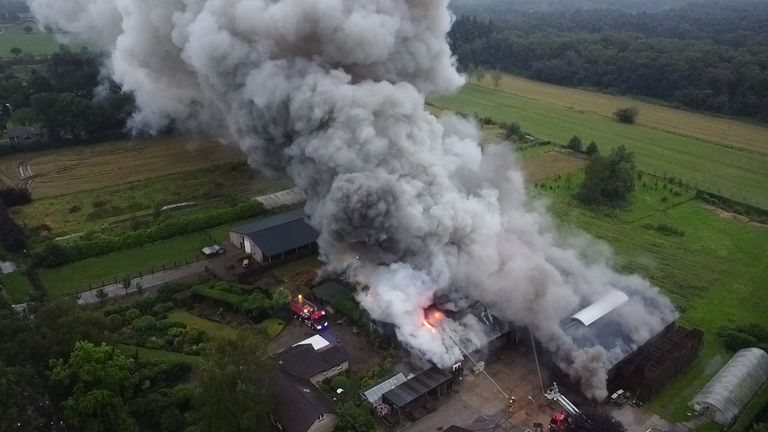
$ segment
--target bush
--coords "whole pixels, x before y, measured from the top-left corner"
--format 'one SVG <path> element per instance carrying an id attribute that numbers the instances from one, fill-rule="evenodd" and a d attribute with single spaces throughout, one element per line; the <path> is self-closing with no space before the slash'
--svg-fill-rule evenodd
<path id="1" fill-rule="evenodd" d="M 744 348 L 756 347 L 759 343 L 755 338 L 747 334 L 732 330 L 723 330 L 718 333 L 718 335 L 727 348 L 733 351 L 737 351 Z"/>
<path id="2" fill-rule="evenodd" d="M 132 308 L 125 312 L 125 317 L 127 321 L 131 322 L 140 317 L 141 313 L 138 309 Z"/>
<path id="3" fill-rule="evenodd" d="M 165 302 L 164 303 L 160 303 L 155 305 L 152 309 L 153 314 L 157 315 L 161 315 L 166 313 L 174 308 L 174 307 L 173 303 Z"/>
<path id="4" fill-rule="evenodd" d="M 359 305 L 356 300 L 352 297 L 347 296 L 337 297 L 338 298 L 333 299 L 332 304 L 337 310 L 351 320 L 353 323 L 358 324 L 362 321 L 362 313 Z"/>
<path id="5" fill-rule="evenodd" d="M 338 389 L 342 389 L 348 393 L 352 388 L 351 382 L 345 375 L 340 375 L 333 378 L 330 383 L 330 386 L 334 392 Z"/>
<path id="6" fill-rule="evenodd" d="M 114 332 L 120 330 L 124 325 L 123 317 L 118 314 L 111 314 L 106 317 L 107 326 L 110 332 Z"/>
<path id="7" fill-rule="evenodd" d="M 619 121 L 623 123 L 630 124 L 634 124 L 639 116 L 639 109 L 636 107 L 626 107 L 617 109 L 614 113 L 614 117 Z"/>
<path id="8" fill-rule="evenodd" d="M 132 321 L 132 328 L 135 333 L 140 336 L 146 336 L 156 331 L 157 329 L 157 321 L 151 316 L 146 315 Z"/>

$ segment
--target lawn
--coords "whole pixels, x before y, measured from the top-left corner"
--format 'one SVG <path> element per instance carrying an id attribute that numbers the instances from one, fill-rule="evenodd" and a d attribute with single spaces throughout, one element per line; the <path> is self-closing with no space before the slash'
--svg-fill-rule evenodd
<path id="1" fill-rule="evenodd" d="M 236 339 L 239 334 L 239 330 L 224 324 L 219 323 L 202 318 L 182 310 L 176 310 L 168 313 L 168 319 L 172 321 L 180 322 L 190 327 L 196 328 L 204 332 L 210 336 L 217 338 Z"/>
<path id="2" fill-rule="evenodd" d="M 682 310 L 680 324 L 704 329 L 705 337 L 701 355 L 691 369 L 670 384 L 649 404 L 650 408 L 669 420 L 685 420 L 686 405 L 695 394 L 730 356 L 715 336 L 716 330 L 727 325 L 752 322 L 768 326 L 768 298 L 764 293 L 768 278 L 768 229 L 720 217 L 693 198 L 692 192 L 648 176 L 642 178 L 633 197 L 633 207 L 629 210 L 595 210 L 581 207 L 571 197 L 583 175 L 581 171 L 536 184 L 536 194 L 552 198 L 551 208 L 563 232 L 578 228 L 608 243 L 616 253 L 616 264 L 622 271 L 642 274 L 664 291 Z M 684 237 L 668 236 L 643 225 L 669 224 L 685 230 Z"/>
<path id="3" fill-rule="evenodd" d="M 492 117 L 498 121 L 516 121 L 526 130 L 541 138 L 564 144 L 572 135 L 579 135 L 585 143 L 595 139 L 603 152 L 622 144 L 635 153 L 639 168 L 663 176 L 673 176 L 681 178 L 688 184 L 763 208 L 768 208 L 768 153 L 752 152 L 733 149 L 707 141 L 640 125 L 630 125 L 622 124 L 606 116 L 585 110 L 579 111 L 550 102 L 535 100 L 476 85 L 467 85 L 456 95 L 433 98 L 430 102 L 446 109 Z"/>
<path id="4" fill-rule="evenodd" d="M 31 300 L 33 289 L 25 273 L 22 269 L 18 269 L 11 273 L 0 276 L 0 285 L 2 285 L 2 291 L 11 304 L 16 304 L 25 303 Z"/>
<path id="5" fill-rule="evenodd" d="M 198 366 L 202 364 L 202 360 L 200 357 L 178 353 L 155 349 L 151 349 L 130 345 L 122 344 L 118 344 L 118 348 L 126 354 L 130 356 L 134 356 L 137 355 L 139 361 L 161 362 L 180 362 L 189 364 L 193 366 Z"/>
<path id="6" fill-rule="evenodd" d="M 535 81 L 511 75 L 503 75 L 499 85 L 500 91 L 535 100 L 554 104 L 573 110 L 590 112 L 609 117 L 618 107 L 635 106 L 640 109 L 639 124 L 650 127 L 726 145 L 764 153 L 768 153 L 768 126 L 749 122 L 691 112 L 639 101 L 630 98 L 571 88 Z M 474 83 L 488 88 L 492 88 L 492 81 L 488 78 L 482 82 L 473 81 Z"/>
<path id="7" fill-rule="evenodd" d="M 196 232 L 140 247 L 84 260 L 62 266 L 37 270 L 40 276 L 47 292 L 54 297 L 67 295 L 86 290 L 90 284 L 112 283 L 116 277 L 119 282 L 129 273 L 135 276 L 137 272 L 148 273 L 152 267 L 157 268 L 197 257 L 201 248 L 213 242 L 206 232 Z"/>
<path id="8" fill-rule="evenodd" d="M 58 51 L 60 44 L 56 39 L 54 35 L 41 32 L 34 32 L 29 34 L 23 33 L 9 33 L 0 34 L 0 57 L 11 57 L 10 50 L 15 47 L 22 49 L 22 55 L 28 53 L 36 55 L 47 55 Z"/>
<path id="9" fill-rule="evenodd" d="M 256 325 L 256 331 L 263 334 L 267 339 L 271 339 L 275 337 L 281 333 L 287 323 L 279 319 L 275 318 L 270 318 Z"/>

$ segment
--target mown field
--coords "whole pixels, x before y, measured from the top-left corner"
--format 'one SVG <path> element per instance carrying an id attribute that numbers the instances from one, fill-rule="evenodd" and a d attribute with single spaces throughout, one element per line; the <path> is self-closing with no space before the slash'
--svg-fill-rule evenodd
<path id="1" fill-rule="evenodd" d="M 37 55 L 48 55 L 58 51 L 62 42 L 57 39 L 57 36 L 64 37 L 64 44 L 68 46 L 73 50 L 78 50 L 85 46 L 82 42 L 74 39 L 70 35 L 56 34 L 44 32 L 40 31 L 35 23 L 23 23 L 25 24 L 6 25 L 2 25 L 2 31 L 0 31 L 0 58 L 11 57 L 10 50 L 15 47 L 22 50 L 22 55 L 27 53 Z M 23 28 L 28 25 L 34 30 L 30 33 L 26 33 Z"/>
<path id="2" fill-rule="evenodd" d="M 760 227 L 722 217 L 694 198 L 692 191 L 649 176 L 640 179 L 630 210 L 583 209 L 572 197 L 583 175 L 581 170 L 555 179 L 538 182 L 534 188 L 535 193 L 551 199 L 551 210 L 563 231 L 582 230 L 609 244 L 617 254 L 617 267 L 626 272 L 638 273 L 648 278 L 675 302 L 682 310 L 680 324 L 701 328 L 705 331 L 705 342 L 700 356 L 691 369 L 667 386 L 649 405 L 652 410 L 672 421 L 686 420 L 687 403 L 730 356 L 714 334 L 722 327 L 736 323 L 754 322 L 768 327 L 768 297 L 764 295 L 768 277 L 768 227 Z M 683 237 L 666 235 L 649 227 L 662 223 L 685 230 Z"/>
<path id="3" fill-rule="evenodd" d="M 245 157 L 239 149 L 223 145 L 211 139 L 186 136 L 163 136 L 154 138 L 113 141 L 90 145 L 83 145 L 0 157 L 0 179 L 4 184 L 13 185 L 20 179 L 18 165 L 23 162 L 28 164 L 33 178 L 29 188 L 35 199 L 98 189 L 161 176 L 200 169 L 219 164 L 225 164 L 245 161 Z"/>
<path id="4" fill-rule="evenodd" d="M 585 143 L 595 139 L 603 152 L 619 145 L 624 145 L 636 154 L 636 159 L 641 169 L 663 176 L 672 176 L 683 179 L 687 184 L 763 208 L 768 208 L 768 153 L 738 150 L 707 141 L 641 125 L 630 125 L 622 124 L 604 115 L 584 110 L 570 109 L 556 103 L 532 99 L 476 85 L 467 85 L 458 94 L 433 98 L 430 102 L 444 109 L 490 117 L 498 121 L 517 122 L 526 130 L 541 138 L 563 143 L 574 135 L 579 135 Z"/>
<path id="5" fill-rule="evenodd" d="M 539 82 L 511 75 L 502 75 L 498 88 L 500 91 L 530 99 L 550 103 L 573 110 L 590 112 L 609 117 L 619 107 L 634 105 L 641 109 L 638 124 L 725 145 L 768 154 L 768 126 L 737 120 L 700 114 L 640 101 L 626 97 L 615 96 Z M 494 88 L 492 80 L 488 76 L 482 81 L 473 80 L 474 84 L 488 88 Z"/>

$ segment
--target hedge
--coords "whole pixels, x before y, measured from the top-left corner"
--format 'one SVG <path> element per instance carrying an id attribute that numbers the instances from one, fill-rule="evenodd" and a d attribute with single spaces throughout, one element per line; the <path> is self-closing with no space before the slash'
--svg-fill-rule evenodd
<path id="1" fill-rule="evenodd" d="M 204 214 L 179 217 L 162 222 L 149 228 L 138 230 L 115 236 L 90 232 L 68 243 L 50 241 L 31 253 L 36 264 L 45 267 L 53 267 L 126 249 L 138 247 L 151 243 L 194 232 L 219 226 L 231 222 L 254 217 L 265 213 L 263 206 L 254 200 L 231 208 L 213 211 Z"/>

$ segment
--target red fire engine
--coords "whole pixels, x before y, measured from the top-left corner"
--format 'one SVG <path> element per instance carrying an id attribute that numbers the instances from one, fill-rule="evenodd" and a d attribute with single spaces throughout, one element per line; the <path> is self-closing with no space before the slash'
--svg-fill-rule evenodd
<path id="1" fill-rule="evenodd" d="M 291 308 L 296 319 L 315 330 L 318 331 L 328 326 L 328 323 L 325 311 L 319 308 L 312 303 L 304 299 L 302 295 L 300 295 L 291 301 Z"/>
<path id="2" fill-rule="evenodd" d="M 571 421 L 571 417 L 581 415 L 580 410 L 569 400 L 559 392 L 559 388 L 556 384 L 549 388 L 545 394 L 545 397 L 550 400 L 559 404 L 564 409 L 557 412 L 551 417 L 549 428 L 550 432 L 559 432 L 563 430 L 566 423 Z"/>

